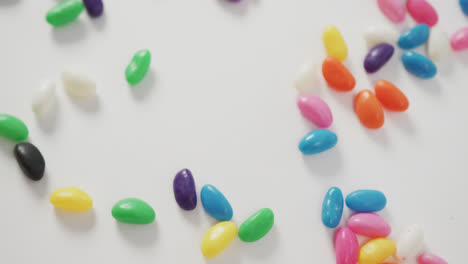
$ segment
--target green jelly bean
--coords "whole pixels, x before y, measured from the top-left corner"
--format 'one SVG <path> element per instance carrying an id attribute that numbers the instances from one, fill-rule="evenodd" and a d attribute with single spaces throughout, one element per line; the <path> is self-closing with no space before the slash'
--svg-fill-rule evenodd
<path id="1" fill-rule="evenodd" d="M 240 239 L 245 242 L 253 242 L 258 240 L 265 236 L 271 229 L 274 223 L 274 214 L 272 210 L 268 208 L 263 208 L 255 213 L 242 223 L 239 229 L 238 234 Z"/>
<path id="2" fill-rule="evenodd" d="M 52 8 L 47 12 L 46 17 L 47 22 L 53 26 L 62 26 L 71 22 L 75 20 L 80 14 L 84 8 L 84 4 L 79 0 L 66 0 L 61 2 Z"/>
<path id="3" fill-rule="evenodd" d="M 29 132 L 27 126 L 19 119 L 13 116 L 6 114 L 0 114 L 0 135 L 9 139 L 16 141 L 22 141 L 26 139 L 27 139 Z"/>
<path id="4" fill-rule="evenodd" d="M 142 200 L 135 198 L 127 198 L 117 202 L 112 209 L 112 214 L 115 219 L 120 222 L 132 224 L 148 224 L 153 222 L 155 218 L 155 212 L 151 206 Z"/>
<path id="5" fill-rule="evenodd" d="M 135 85 L 142 81 L 143 77 L 144 78 L 148 71 L 151 61 L 151 54 L 149 50 L 145 49 L 146 50 L 141 50 L 136 52 L 133 57 L 130 63 L 127 67 L 125 73 L 127 81 L 130 85 Z"/>

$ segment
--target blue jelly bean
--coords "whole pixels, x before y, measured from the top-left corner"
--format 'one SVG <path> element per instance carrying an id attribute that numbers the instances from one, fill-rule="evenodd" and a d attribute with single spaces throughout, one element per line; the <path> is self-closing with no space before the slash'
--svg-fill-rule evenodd
<path id="1" fill-rule="evenodd" d="M 459 0 L 459 3 L 462 10 L 465 15 L 468 15 L 468 0 Z"/>
<path id="2" fill-rule="evenodd" d="M 418 25 L 408 30 L 401 35 L 398 41 L 398 44 L 400 48 L 405 49 L 412 49 L 419 46 L 423 44 L 428 40 L 429 36 L 429 27 L 425 24 L 418 24 Z"/>
<path id="3" fill-rule="evenodd" d="M 382 192 L 375 190 L 358 190 L 349 194 L 346 198 L 346 204 L 348 208 L 357 212 L 366 212 L 370 213 L 379 211 L 385 208 L 387 201 L 385 196 Z"/>
<path id="4" fill-rule="evenodd" d="M 303 154 L 307 155 L 316 154 L 327 150 L 333 147 L 337 144 L 337 138 L 336 134 L 331 131 L 327 129 L 317 129 L 309 133 L 300 141 L 299 145 L 299 149 Z"/>
<path id="5" fill-rule="evenodd" d="M 434 77 L 437 73 L 437 69 L 434 63 L 428 58 L 416 52 L 410 51 L 406 51 L 402 56 L 402 61 L 405 68 L 408 72 L 420 78 L 427 79 Z"/>
<path id="6" fill-rule="evenodd" d="M 325 226 L 329 228 L 333 228 L 337 227 L 340 222 L 342 215 L 344 204 L 344 199 L 341 190 L 337 187 L 333 187 L 328 190 L 325 196 L 322 206 L 322 212 L 321 216 L 322 218 L 322 222 Z"/>
<path id="7" fill-rule="evenodd" d="M 228 221 L 232 219 L 233 213 L 232 207 L 228 201 L 225 197 L 218 189 L 211 185 L 208 184 L 202 187 L 201 194 L 201 201 L 204 208 L 207 213 L 219 221 Z"/>

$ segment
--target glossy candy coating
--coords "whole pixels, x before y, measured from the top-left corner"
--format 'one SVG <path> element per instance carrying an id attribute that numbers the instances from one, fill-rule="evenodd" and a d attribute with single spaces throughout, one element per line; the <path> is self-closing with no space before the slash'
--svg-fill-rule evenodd
<path id="1" fill-rule="evenodd" d="M 364 67 L 367 73 L 372 73 L 376 72 L 384 65 L 388 62 L 393 55 L 394 51 L 394 50 L 393 46 L 389 44 L 383 43 L 384 44 L 379 44 L 371 49 L 366 56 L 364 62 Z"/>
<path id="2" fill-rule="evenodd" d="M 437 73 L 437 68 L 433 62 L 428 58 L 416 52 L 408 51 L 402 54 L 402 61 L 405 68 L 408 72 L 420 78 L 426 79 L 433 78 Z"/>
<path id="3" fill-rule="evenodd" d="M 299 93 L 304 93 L 312 91 L 312 89 L 316 84 L 318 74 L 317 73 L 317 66 L 316 64 L 312 62 L 308 62 L 303 65 L 297 75 L 294 81 L 294 84 Z"/>
<path id="4" fill-rule="evenodd" d="M 396 243 L 397 247 L 396 256 L 399 260 L 403 262 L 407 262 L 411 257 L 415 257 L 423 247 L 424 238 L 424 234 L 423 230 L 420 226 L 416 225 L 411 225 L 403 230 L 400 235 Z"/>
<path id="5" fill-rule="evenodd" d="M 359 251 L 359 247 L 358 240 L 356 236 L 350 229 L 346 227 L 341 227 L 337 232 L 335 236 L 335 242 L 334 240 L 336 259 L 336 264 L 356 264 L 358 259 Z"/>
<path id="6" fill-rule="evenodd" d="M 82 1 L 78 0 L 64 0 L 53 7 L 47 12 L 46 17 L 47 22 L 53 26 L 57 26 L 56 27 L 65 25 L 75 20 L 79 16 L 82 11 L 84 7 Z"/>
<path id="7" fill-rule="evenodd" d="M 347 222 L 348 227 L 356 234 L 372 238 L 379 238 L 387 237 L 391 232 L 391 227 L 384 218 L 376 214 L 372 213 L 359 213 L 350 217 Z"/>
<path id="8" fill-rule="evenodd" d="M 148 224 L 152 223 L 155 219 L 155 212 L 153 208 L 148 204 L 144 201 L 136 198 L 127 198 L 119 201 L 113 206 L 112 211 L 112 215 L 117 221 L 130 224 Z"/>
<path id="9" fill-rule="evenodd" d="M 375 94 L 377 98 L 383 106 L 387 109 L 394 111 L 399 111 L 399 112 L 407 110 L 409 106 L 409 102 L 405 94 L 392 83 L 388 81 L 384 80 L 378 80 L 375 85 Z"/>
<path id="10" fill-rule="evenodd" d="M 385 196 L 382 192 L 375 190 L 357 190 L 347 195 L 346 199 L 346 203 L 347 207 L 354 211 L 359 212 L 376 212 L 381 210 L 385 208 L 387 201 Z"/>
<path id="11" fill-rule="evenodd" d="M 85 98 L 92 97 L 96 96 L 96 83 L 85 75 L 81 73 L 67 70 L 62 72 L 61 77 L 64 86 L 69 95 L 80 98 Z"/>
<path id="12" fill-rule="evenodd" d="M 0 114 L 0 136 L 2 136 L 11 140 L 18 141 L 22 141 L 28 138 L 29 133 L 28 129 L 24 123 L 19 119 L 11 115 L 7 114 Z"/>
<path id="13" fill-rule="evenodd" d="M 400 23 L 404 21 L 406 13 L 406 9 L 403 3 L 399 0 L 378 0 L 378 5 L 382 13 L 391 21 L 395 23 Z"/>
<path id="14" fill-rule="evenodd" d="M 149 50 L 145 49 L 144 50 L 140 50 L 135 53 L 131 61 L 127 67 L 125 73 L 127 82 L 131 85 L 135 85 L 139 83 L 143 80 L 147 73 L 149 69 L 151 61 L 151 54 Z"/>
<path id="15" fill-rule="evenodd" d="M 403 33 L 402 34 L 399 39 L 398 42 L 399 47 L 403 49 L 412 49 L 417 47 L 423 44 L 428 40 L 430 32 L 429 27 L 425 24 L 419 24 L 414 27 L 408 30 Z"/>
<path id="16" fill-rule="evenodd" d="M 215 225 L 207 231 L 202 240 L 201 247 L 202 254 L 207 258 L 213 258 L 220 254 L 223 250 L 229 246 L 229 245 L 237 235 L 237 226 L 233 222 L 225 221 L 219 223 Z"/>
<path id="17" fill-rule="evenodd" d="M 77 187 L 71 186 L 73 187 L 66 187 L 60 188 L 54 191 L 50 196 L 50 201 L 54 207 L 61 209 L 73 211 L 86 211 L 92 208 L 93 202 L 90 196 L 85 192 Z"/>
<path id="18" fill-rule="evenodd" d="M 449 54 L 450 48 L 450 42 L 446 33 L 444 32 L 437 26 L 432 28 L 430 34 L 427 44 L 426 49 L 428 57 L 435 62 L 443 60 Z"/>
<path id="19" fill-rule="evenodd" d="M 317 96 L 309 94 L 303 94 L 298 97 L 297 102 L 298 107 L 302 115 L 310 121 L 319 127 L 323 128 L 327 128 L 331 125 L 333 121 L 333 117 L 330 109 L 327 103 Z"/>
<path id="20" fill-rule="evenodd" d="M 396 43 L 399 37 L 398 33 L 394 28 L 387 26 L 383 25 L 373 26 L 373 25 L 366 29 L 366 30 L 363 35 L 363 36 L 369 47 L 374 47 L 379 44 L 385 43 L 393 45 Z"/>
<path id="21" fill-rule="evenodd" d="M 333 57 L 341 61 L 344 61 L 347 57 L 348 53 L 347 48 L 347 46 L 341 34 L 338 29 L 334 26 L 330 25 L 325 28 L 325 29 L 323 33 L 323 41 L 326 51 L 328 55 L 329 56 Z"/>
<path id="22" fill-rule="evenodd" d="M 340 222 L 342 215 L 344 204 L 344 200 L 343 195 L 341 191 L 338 187 L 331 187 L 327 192 L 324 198 L 322 205 L 322 212 L 321 214 L 322 222 L 326 227 L 330 228 L 334 228 L 338 226 Z"/>
<path id="23" fill-rule="evenodd" d="M 355 86 L 356 82 L 354 77 L 351 73 L 342 62 L 337 59 L 333 57 L 328 56 L 324 61 L 322 65 L 322 72 L 325 79 L 329 86 L 334 89 L 340 91 L 351 91 Z"/>
<path id="24" fill-rule="evenodd" d="M 386 259 L 394 254 L 396 250 L 396 245 L 392 240 L 385 238 L 377 238 L 370 241 L 361 247 L 359 254 L 359 264 L 380 264 Z"/>
<path id="25" fill-rule="evenodd" d="M 37 181 L 43 177 L 45 169 L 45 161 L 41 153 L 37 147 L 32 144 L 28 142 L 24 142 L 16 145 L 14 149 L 14 154 L 17 161 L 22 170 L 26 176 L 32 180 Z"/>
<path id="26" fill-rule="evenodd" d="M 451 46 L 454 51 L 459 51 L 464 50 L 468 48 L 468 27 L 466 27 L 458 30 L 451 36 L 450 41 Z"/>
<path id="27" fill-rule="evenodd" d="M 305 136 L 303 138 L 300 142 L 298 147 L 301 152 L 306 155 L 310 155 L 319 153 L 325 151 L 334 147 L 337 143 L 337 138 L 336 134 L 331 131 L 327 129 L 318 129 L 310 132 Z"/>
<path id="28" fill-rule="evenodd" d="M 429 253 L 422 253 L 418 258 L 418 264 L 448 264 L 448 262 L 436 255 Z"/>
<path id="29" fill-rule="evenodd" d="M 274 214 L 272 210 L 268 208 L 263 208 L 258 211 L 252 215 L 240 225 L 238 234 L 240 239 L 245 242 L 253 242 L 258 240 L 262 238 L 270 231 L 273 226 L 274 222 Z"/>
<path id="30" fill-rule="evenodd" d="M 232 207 L 226 198 L 218 189 L 211 185 L 207 184 L 202 188 L 200 196 L 201 196 L 201 201 L 204 208 L 207 213 L 219 221 L 228 221 L 232 219 L 233 213 Z"/>
<path id="31" fill-rule="evenodd" d="M 94 18 L 101 16 L 104 8 L 102 0 L 83 0 L 84 5 L 89 15 L 90 16 Z"/>
<path id="32" fill-rule="evenodd" d="M 354 109 L 361 123 L 366 127 L 372 129 L 377 129 L 383 126 L 385 119 L 383 109 L 380 103 L 375 95 L 371 91 L 366 89 L 359 92 L 356 96 L 354 102 Z"/>
<path id="33" fill-rule="evenodd" d="M 462 10 L 465 15 L 468 15 L 468 0 L 459 0 L 459 4 Z"/>
<path id="34" fill-rule="evenodd" d="M 41 85 L 34 93 L 32 99 L 32 108 L 33 112 L 39 116 L 43 116 L 47 114 L 51 110 L 54 105 L 56 101 L 56 84 L 48 80 L 45 80 Z"/>
<path id="35" fill-rule="evenodd" d="M 185 210 L 192 210 L 196 208 L 197 204 L 197 197 L 194 178 L 193 177 L 191 171 L 187 169 L 183 169 L 177 173 L 174 179 L 173 184 L 173 188 L 175 199 L 181 209 Z"/>
<path id="36" fill-rule="evenodd" d="M 434 26 L 438 21 L 438 16 L 436 11 L 432 5 L 428 2 L 425 0 L 407 0 L 406 5 L 409 13 L 417 23 L 422 23 L 426 24 L 430 27 Z"/>

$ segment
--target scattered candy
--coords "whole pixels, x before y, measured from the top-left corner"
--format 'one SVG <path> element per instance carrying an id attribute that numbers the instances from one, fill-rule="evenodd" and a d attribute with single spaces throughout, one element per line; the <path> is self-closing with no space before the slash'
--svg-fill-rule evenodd
<path id="1" fill-rule="evenodd" d="M 406 51 L 402 56 L 402 61 L 405 68 L 408 72 L 420 78 L 427 79 L 432 78 L 437 74 L 437 69 L 434 63 L 428 58 L 416 52 L 410 51 Z"/>
<path id="2" fill-rule="evenodd" d="M 468 27 L 466 27 L 461 29 L 460 29 L 454 33 L 450 39 L 450 43 L 453 50 L 456 51 L 460 51 L 465 49 L 468 48 Z"/>
<path id="3" fill-rule="evenodd" d="M 383 126 L 385 119 L 383 110 L 381 105 L 377 98 L 371 91 L 366 89 L 359 92 L 356 96 L 354 102 L 354 109 L 361 123 L 366 127 L 372 129 L 377 129 Z"/>
<path id="4" fill-rule="evenodd" d="M 139 83 L 143 80 L 147 73 L 149 69 L 151 61 L 151 54 L 149 50 L 145 49 L 143 50 L 137 51 L 134 55 L 131 61 L 127 67 L 125 73 L 127 82 L 131 85 L 135 85 Z"/>
<path id="5" fill-rule="evenodd" d="M 219 223 L 215 225 L 207 231 L 203 238 L 201 245 L 201 250 L 203 255 L 207 258 L 213 258 L 220 254 L 223 250 L 229 246 L 229 245 L 237 235 L 237 226 L 233 222 L 225 221 Z"/>
<path id="6" fill-rule="evenodd" d="M 360 235 L 372 238 L 383 238 L 388 236 L 391 232 L 391 227 L 384 218 L 376 214 L 372 213 L 359 213 L 354 215 L 348 220 L 347 224 L 351 231 L 359 235 Z"/>
<path id="7" fill-rule="evenodd" d="M 346 199 L 346 203 L 347 207 L 354 211 L 359 212 L 365 212 L 370 213 L 379 211 L 385 208 L 387 201 L 385 196 L 382 192 L 375 190 L 357 190 L 347 195 Z"/>
<path id="8" fill-rule="evenodd" d="M 299 145 L 299 149 L 303 154 L 308 155 L 316 154 L 325 151 L 334 147 L 337 143 L 337 138 L 336 134 L 331 131 L 327 129 L 317 129 L 309 133 L 300 141 Z"/>
<path id="9" fill-rule="evenodd" d="M 46 19 L 49 24 L 56 27 L 65 25 L 75 20 L 79 16 L 82 11 L 84 7 L 82 2 L 78 0 L 66 0 L 59 3 L 48 11 L 46 15 Z"/>
<path id="10" fill-rule="evenodd" d="M 274 214 L 272 210 L 268 208 L 263 208 L 258 211 L 251 216 L 240 225 L 238 234 L 240 239 L 245 242 L 253 242 L 258 240 L 262 238 L 270 231 L 273 226 L 274 222 Z"/>
<path id="11" fill-rule="evenodd" d="M 425 0 L 407 0 L 406 5 L 409 13 L 417 23 L 422 23 L 426 24 L 431 27 L 438 23 L 438 16 L 436 11 L 432 5 Z"/>
<path id="12" fill-rule="evenodd" d="M 364 63 L 364 67 L 367 73 L 373 73 L 377 72 L 380 68 L 388 62 L 393 55 L 394 51 L 394 50 L 393 46 L 389 44 L 384 43 L 376 46 L 369 51 L 365 58 Z"/>
<path id="13" fill-rule="evenodd" d="M 83 0 L 84 5 L 89 15 L 94 18 L 101 16 L 104 8 L 102 0 Z"/>
<path id="14" fill-rule="evenodd" d="M 344 200 L 343 195 L 341 191 L 338 187 L 333 187 L 329 189 L 324 198 L 322 206 L 322 212 L 321 214 L 322 222 L 325 226 L 329 228 L 333 228 L 337 227 L 340 222 L 342 215 L 344 204 Z"/>
<path id="15" fill-rule="evenodd" d="M 324 77 L 326 81 L 330 87 L 339 91 L 351 91 L 355 86 L 356 82 L 354 77 L 342 62 L 334 57 L 328 56 L 324 61 L 322 65 L 322 72 Z"/>
<path id="16" fill-rule="evenodd" d="M 335 236 L 335 244 L 336 264 L 356 264 L 358 260 L 359 248 L 358 240 L 356 236 L 350 229 L 346 227 L 341 227 L 337 232 Z"/>
<path id="17" fill-rule="evenodd" d="M 459 0 L 459 3 L 462 10 L 465 15 L 468 15 L 468 0 Z"/>
<path id="18" fill-rule="evenodd" d="M 397 31 L 390 27 L 386 26 L 371 26 L 364 32 L 363 36 L 366 41 L 368 45 L 368 46 L 373 47 L 379 44 L 385 43 L 392 44 L 392 45 L 396 43 L 399 37 Z"/>
<path id="19" fill-rule="evenodd" d="M 397 247 L 396 256 L 400 261 L 405 262 L 411 257 L 415 257 L 419 252 L 422 249 L 424 240 L 424 235 L 423 231 L 421 227 L 417 225 L 413 225 L 408 227 L 401 233 L 397 242 Z"/>
<path id="20" fill-rule="evenodd" d="M 37 181 L 43 177 L 45 168 L 45 161 L 41 153 L 37 147 L 32 144 L 27 142 L 23 142 L 16 145 L 14 149 L 14 154 L 17 161 L 22 170 L 28 178 L 32 180 Z"/>
<path id="21" fill-rule="evenodd" d="M 378 0 L 378 4 L 380 9 L 385 16 L 391 21 L 395 23 L 400 23 L 404 21 L 406 13 L 406 10 L 404 4 L 399 0 Z"/>
<path id="22" fill-rule="evenodd" d="M 412 49 L 417 47 L 423 44 L 428 40 L 429 36 L 429 27 L 425 24 L 420 24 L 404 32 L 400 37 L 398 41 L 398 44 L 400 48 L 405 49 Z"/>
<path id="23" fill-rule="evenodd" d="M 396 250 L 396 245 L 392 240 L 385 238 L 379 238 L 371 240 L 367 243 L 360 249 L 359 258 L 359 264 L 380 264 L 386 259 L 394 254 Z"/>
<path id="24" fill-rule="evenodd" d="M 310 92 L 312 87 L 314 86 L 317 79 L 317 65 L 314 63 L 305 63 L 300 70 L 295 79 L 294 84 L 297 90 L 301 93 Z"/>
<path id="25" fill-rule="evenodd" d="M 440 257 L 430 253 L 422 253 L 418 258 L 418 263 L 421 264 L 447 264 L 449 263 Z"/>
<path id="26" fill-rule="evenodd" d="M 11 140 L 18 141 L 22 141 L 26 139 L 27 139 L 29 133 L 28 129 L 24 123 L 19 119 L 11 115 L 5 114 L 0 114 L 0 136 L 2 136 Z"/>
<path id="27" fill-rule="evenodd" d="M 384 80 L 379 80 L 375 85 L 375 94 L 377 98 L 384 107 L 390 110 L 395 111 L 399 111 L 399 112 L 407 110 L 409 106 L 409 102 L 405 94 L 392 83 L 388 81 Z"/>
<path id="28" fill-rule="evenodd" d="M 71 96 L 84 98 L 88 97 L 92 97 L 96 95 L 96 83 L 84 75 L 83 74 L 69 71 L 62 71 L 61 78 L 64 86 L 66 90 Z"/>
<path id="29" fill-rule="evenodd" d="M 336 58 L 341 61 L 344 61 L 347 57 L 347 46 L 341 34 L 338 29 L 334 26 L 330 25 L 325 28 L 325 29 L 323 33 L 323 42 L 327 52 L 328 56 L 331 56 Z"/>
<path id="30" fill-rule="evenodd" d="M 427 53 L 429 58 L 434 61 L 440 61 L 444 59 L 448 55 L 450 48 L 449 40 L 447 34 L 444 32 L 438 27 L 433 27 L 431 30 L 429 38 L 427 44 Z"/>
<path id="31" fill-rule="evenodd" d="M 333 120 L 332 114 L 330 109 L 327 103 L 320 98 L 320 97 L 309 94 L 303 94 L 298 97 L 297 102 L 298 107 L 302 115 L 310 121 L 319 127 L 323 128 L 327 128 L 332 124 Z"/>
<path id="32" fill-rule="evenodd" d="M 142 200 L 135 198 L 127 198 L 119 201 L 113 206 L 112 211 L 112 215 L 117 221 L 130 224 L 148 224 L 152 223 L 155 219 L 155 212 L 149 204 Z"/>
<path id="33" fill-rule="evenodd" d="M 45 80 L 41 85 L 34 93 L 32 99 L 32 108 L 33 112 L 39 116 L 44 116 L 50 111 L 54 104 L 56 100 L 56 84 L 48 80 Z"/>
<path id="34" fill-rule="evenodd" d="M 66 187 L 58 189 L 50 195 L 50 201 L 54 207 L 61 209 L 73 211 L 86 211 L 92 208 L 93 202 L 90 196 L 85 192 L 77 187 L 71 186 L 73 187 Z"/>
<path id="35" fill-rule="evenodd" d="M 222 193 L 218 189 L 211 185 L 208 184 L 202 187 L 201 194 L 201 201 L 204 208 L 207 213 L 219 221 L 228 221 L 232 219 L 233 213 L 232 207 L 228 201 Z"/>
<path id="36" fill-rule="evenodd" d="M 174 179 L 173 184 L 173 188 L 176 202 L 178 203 L 179 207 L 185 210 L 192 210 L 196 208 L 197 204 L 197 197 L 194 178 L 193 177 L 191 171 L 187 169 L 183 169 L 177 173 Z"/>

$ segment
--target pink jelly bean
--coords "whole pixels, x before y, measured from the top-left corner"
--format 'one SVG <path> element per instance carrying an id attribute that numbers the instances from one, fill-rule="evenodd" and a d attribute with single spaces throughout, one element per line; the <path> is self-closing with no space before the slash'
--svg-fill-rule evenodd
<path id="1" fill-rule="evenodd" d="M 405 18 L 406 10 L 404 4 L 399 0 L 378 0 L 378 4 L 381 11 L 388 19 L 395 23 L 402 23 Z"/>
<path id="2" fill-rule="evenodd" d="M 450 39 L 450 43 L 452 47 L 453 50 L 458 51 L 468 48 L 468 27 L 465 27 L 455 32 Z"/>
<path id="3" fill-rule="evenodd" d="M 418 258 L 418 263 L 421 264 L 447 264 L 449 263 L 440 257 L 430 253 L 422 253 Z"/>
<path id="4" fill-rule="evenodd" d="M 408 0 L 406 5 L 408 10 L 408 11 L 415 21 L 419 23 L 423 23 L 426 24 L 431 27 L 435 25 L 438 21 L 438 16 L 436 11 L 432 5 L 425 0 Z"/>
<path id="5" fill-rule="evenodd" d="M 341 227 L 337 232 L 335 238 L 335 246 L 336 260 L 336 264 L 356 264 L 358 260 L 359 248 L 358 240 L 356 236 L 350 229 L 346 227 Z"/>
<path id="6" fill-rule="evenodd" d="M 361 235 L 373 238 L 383 238 L 388 236 L 391 232 L 391 226 L 387 223 L 385 219 L 378 215 L 373 213 L 359 213 L 354 215 L 349 219 L 347 223 L 349 228 L 355 233 Z"/>
<path id="7" fill-rule="evenodd" d="M 309 120 L 318 126 L 318 127 L 325 128 L 329 127 L 332 124 L 333 120 L 332 114 L 330 109 L 326 102 L 323 101 L 320 97 L 309 94 L 304 94 L 299 96 L 297 100 L 297 104 L 299 108 L 302 115 Z"/>

